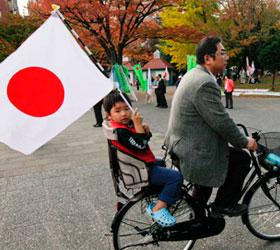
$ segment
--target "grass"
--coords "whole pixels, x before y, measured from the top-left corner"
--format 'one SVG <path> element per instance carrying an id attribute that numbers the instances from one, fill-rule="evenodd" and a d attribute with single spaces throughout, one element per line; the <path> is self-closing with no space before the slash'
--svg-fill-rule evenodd
<path id="1" fill-rule="evenodd" d="M 260 83 L 254 84 L 241 84 L 237 81 L 235 81 L 235 84 L 236 88 L 243 89 L 267 89 L 271 90 L 272 84 L 272 77 L 262 77 L 264 78 L 260 78 Z M 275 92 L 280 92 L 280 78 L 278 75 L 275 80 Z"/>

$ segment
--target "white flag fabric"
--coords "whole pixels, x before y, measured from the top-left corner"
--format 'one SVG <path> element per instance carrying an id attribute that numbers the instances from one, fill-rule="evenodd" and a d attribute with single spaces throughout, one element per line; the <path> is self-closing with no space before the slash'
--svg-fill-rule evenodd
<path id="1" fill-rule="evenodd" d="M 252 65 L 251 67 L 249 63 L 249 59 L 250 58 L 246 57 L 246 70 L 247 76 L 251 76 L 254 72 L 255 71 L 254 64 L 252 61 Z"/>
<path id="2" fill-rule="evenodd" d="M 246 55 L 246 73 L 248 77 L 250 74 L 250 70 L 249 59 Z"/>
<path id="3" fill-rule="evenodd" d="M 151 70 L 149 67 L 148 69 L 147 84 L 147 93 L 148 95 L 152 95 L 152 83 Z"/>
<path id="4" fill-rule="evenodd" d="M 56 14 L 52 14 L 39 29 L 32 34 L 19 48 L 4 61 L 0 65 L 0 141 L 12 148 L 26 154 L 30 154 L 54 137 L 72 123 L 80 117 L 102 98 L 112 90 L 113 84 L 111 80 L 106 78 L 97 68 L 92 62 L 73 37 L 67 28 Z"/>
<path id="5" fill-rule="evenodd" d="M 252 76 L 255 71 L 254 61 L 252 61 L 251 70 L 251 74 Z"/>
<path id="6" fill-rule="evenodd" d="M 165 67 L 165 71 L 163 75 L 163 79 L 166 79 L 164 80 L 169 81 L 170 78 L 167 66 Z"/>

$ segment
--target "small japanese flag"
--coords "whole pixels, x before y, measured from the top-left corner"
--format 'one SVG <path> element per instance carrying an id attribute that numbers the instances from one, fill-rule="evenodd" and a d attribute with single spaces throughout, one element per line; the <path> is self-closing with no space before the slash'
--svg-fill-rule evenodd
<path id="1" fill-rule="evenodd" d="M 111 80 L 106 78 L 96 67 L 77 43 L 63 23 L 57 15 L 53 13 L 39 29 L 35 32 L 12 54 L 4 61 L 0 65 L 0 141 L 6 144 L 10 147 L 25 154 L 30 154 L 44 144 L 54 137 L 81 116 L 108 93 L 112 90 L 113 84 Z"/>

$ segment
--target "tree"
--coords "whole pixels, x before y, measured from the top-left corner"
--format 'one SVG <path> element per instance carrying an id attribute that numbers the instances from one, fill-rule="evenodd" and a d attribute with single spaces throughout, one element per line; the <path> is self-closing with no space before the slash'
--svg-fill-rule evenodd
<path id="1" fill-rule="evenodd" d="M 175 63 L 178 69 L 186 68 L 187 61 L 186 59 L 188 54 L 194 54 L 196 45 L 201 38 L 207 34 L 213 34 L 215 30 L 214 25 L 215 14 L 218 10 L 217 0 L 211 0 L 207 1 L 201 0 L 182 0 L 177 6 L 173 6 L 165 9 L 160 15 L 162 22 L 163 31 L 162 32 L 163 38 L 161 42 L 160 48 L 163 53 L 171 56 L 172 58 L 171 62 Z"/>
<path id="2" fill-rule="evenodd" d="M 0 37 L 0 62 L 2 61 L 10 54 L 14 51 L 14 49 L 11 44 L 4 39 Z"/>
<path id="3" fill-rule="evenodd" d="M 10 14 L 0 19 L 0 42 L 1 40 L 0 47 L 0 61 L 4 60 L 7 56 L 20 46 L 23 41 L 33 32 L 38 28 L 42 21 L 38 19 L 31 16 L 30 17 L 26 17 L 24 18 L 19 15 Z"/>
<path id="4" fill-rule="evenodd" d="M 129 59 L 130 57 L 130 62 L 134 63 L 135 64 L 139 63 L 144 64 L 149 61 L 153 58 L 153 53 L 155 50 L 155 44 L 157 43 L 157 39 L 152 39 L 146 38 L 148 39 L 139 39 L 131 44 L 126 48 L 125 47 L 124 53 Z"/>
<path id="5" fill-rule="evenodd" d="M 273 36 L 272 36 L 270 41 L 268 41 L 266 45 L 259 50 L 259 53 L 258 58 L 260 63 L 264 69 L 268 70 L 273 74 L 272 87 L 271 89 L 274 90 L 275 88 L 275 79 L 277 71 L 280 71 L 280 62 L 279 58 L 280 50 L 280 37 L 279 33 L 277 33 Z"/>
<path id="6" fill-rule="evenodd" d="M 257 53 L 260 47 L 261 47 L 269 40 L 271 35 L 277 28 L 276 24 L 280 19 L 279 0 L 252 0 L 248 1 L 240 0 L 224 0 L 220 2 L 220 10 L 219 19 L 216 26 L 218 32 L 222 37 L 225 44 L 229 51 L 229 54 L 231 58 L 231 62 L 235 64 L 245 65 L 245 57 L 247 56 L 254 61 L 257 66 L 259 65 L 258 60 Z"/>
<path id="7" fill-rule="evenodd" d="M 140 39 L 152 38 L 157 37 L 159 28 L 157 21 L 156 13 L 165 7 L 173 4 L 176 0 L 148 0 L 144 1 L 138 0 L 97 0 L 99 1 L 83 0 L 78 1 L 72 0 L 55 1 L 60 5 L 61 11 L 72 24 L 83 32 L 83 37 L 89 42 L 95 53 L 99 58 L 105 58 L 110 65 L 117 63 L 122 65 L 123 51 L 136 41 Z M 50 8 L 52 1 L 48 0 L 39 0 L 33 3 L 30 3 L 29 7 L 31 12 L 35 12 L 42 16 L 49 16 Z"/>
<path id="8" fill-rule="evenodd" d="M 201 0 L 182 0 L 177 7 L 166 8 L 161 15 L 163 26 L 173 30 L 173 36 L 169 36 L 170 38 L 162 41 L 161 48 L 163 52 L 172 56 L 172 61 L 176 63 L 179 67 L 184 67 L 185 63 L 185 55 L 194 51 L 196 43 L 202 36 L 215 34 L 221 37 L 225 46 L 228 50 L 230 58 L 229 65 L 245 65 L 245 59 L 247 55 L 258 67 L 257 53 L 258 49 L 269 40 L 272 33 L 280 29 L 280 4 L 279 0 L 252 0 L 248 1 L 242 0 L 211 0 L 207 1 Z"/>

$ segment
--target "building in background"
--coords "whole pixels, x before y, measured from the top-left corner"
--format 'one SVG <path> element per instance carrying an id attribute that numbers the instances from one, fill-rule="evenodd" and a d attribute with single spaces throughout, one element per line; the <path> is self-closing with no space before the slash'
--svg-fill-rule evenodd
<path id="1" fill-rule="evenodd" d="M 168 62 L 161 58 L 161 54 L 159 50 L 156 50 L 153 55 L 153 59 L 151 60 L 142 67 L 143 73 L 146 78 L 147 78 L 148 73 L 148 69 L 152 70 L 151 71 L 152 76 L 154 79 L 156 75 L 161 74 L 162 78 L 163 77 L 167 68 L 168 71 L 169 79 L 166 83 L 168 84 L 166 85 L 174 85 L 175 67 L 173 66 Z"/>
<path id="2" fill-rule="evenodd" d="M 151 60 L 143 66 L 142 67 L 143 75 L 144 79 L 147 79 L 148 75 L 148 71 L 150 68 L 151 72 L 152 78 L 155 79 L 156 75 L 161 74 L 162 78 L 164 76 L 166 69 L 168 70 L 169 78 L 169 79 L 166 83 L 167 85 L 171 85 L 175 84 L 176 76 L 176 70 L 174 66 L 173 66 L 168 62 L 161 58 L 161 54 L 159 50 L 156 50 L 153 54 L 153 59 Z M 136 76 L 133 70 L 133 65 L 127 57 L 123 57 L 123 64 L 128 68 L 129 76 L 129 80 L 132 85 L 135 86 L 136 80 Z"/>
<path id="3" fill-rule="evenodd" d="M 0 0 L 0 17 L 1 17 L 9 13 L 15 13 L 13 14 L 19 13 L 18 4 L 17 5 L 17 0 Z"/>

